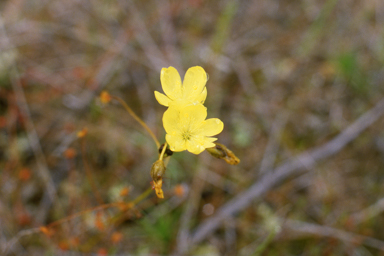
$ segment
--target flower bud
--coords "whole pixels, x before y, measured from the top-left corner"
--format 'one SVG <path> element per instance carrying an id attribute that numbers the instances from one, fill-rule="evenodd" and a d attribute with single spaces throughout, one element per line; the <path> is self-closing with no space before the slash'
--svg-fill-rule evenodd
<path id="1" fill-rule="evenodd" d="M 163 161 L 162 160 L 158 160 L 152 165 L 151 172 L 151 176 L 153 180 L 153 187 L 155 190 L 156 194 L 158 197 L 159 198 L 164 198 L 163 192 L 162 189 L 162 178 L 164 174 L 166 169 Z"/>
<path id="2" fill-rule="evenodd" d="M 236 157 L 234 153 L 225 146 L 222 144 L 214 142 L 215 146 L 215 147 L 205 149 L 211 154 L 211 155 L 217 158 L 223 159 L 229 164 L 233 165 L 237 165 L 240 161 L 240 159 Z"/>
<path id="3" fill-rule="evenodd" d="M 158 182 L 157 181 L 162 179 L 162 177 L 164 174 L 166 169 L 163 161 L 162 160 L 158 160 L 152 165 L 151 172 L 151 176 L 154 182 Z"/>

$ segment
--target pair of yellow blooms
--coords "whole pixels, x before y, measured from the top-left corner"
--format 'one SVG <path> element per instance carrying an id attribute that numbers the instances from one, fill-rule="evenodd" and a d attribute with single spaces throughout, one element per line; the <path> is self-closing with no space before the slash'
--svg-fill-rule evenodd
<path id="1" fill-rule="evenodd" d="M 206 73 L 203 68 L 199 66 L 195 66 L 188 69 L 182 82 L 179 74 L 175 68 L 171 67 L 162 69 L 160 77 L 162 87 L 165 95 L 155 91 L 155 97 L 160 104 L 168 107 L 163 116 L 163 123 L 166 133 L 166 140 L 172 151 L 177 152 L 187 150 L 192 153 L 199 154 L 207 148 L 215 147 L 214 142 L 218 139 L 210 137 L 218 134 L 222 131 L 224 126 L 222 121 L 217 118 L 206 119 L 207 115 L 207 109 L 203 104 L 207 95 L 207 90 L 205 86 L 208 78 Z"/>

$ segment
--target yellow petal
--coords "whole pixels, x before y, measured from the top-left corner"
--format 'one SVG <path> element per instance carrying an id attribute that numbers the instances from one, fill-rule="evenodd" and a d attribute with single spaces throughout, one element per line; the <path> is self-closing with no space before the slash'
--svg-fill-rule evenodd
<path id="1" fill-rule="evenodd" d="M 186 149 L 190 152 L 194 154 L 199 154 L 205 150 L 205 148 L 196 140 L 190 140 L 186 142 Z"/>
<path id="2" fill-rule="evenodd" d="M 204 121 L 200 128 L 201 128 L 202 131 L 201 134 L 207 136 L 213 136 L 219 134 L 223 129 L 224 125 L 222 121 L 217 118 L 212 118 Z"/>
<path id="3" fill-rule="evenodd" d="M 207 109 L 201 104 L 197 104 L 199 105 L 190 105 L 180 109 L 180 117 L 181 123 L 186 123 L 191 126 L 190 129 L 192 129 L 196 127 L 200 127 L 202 122 L 204 121 L 207 115 Z"/>
<path id="4" fill-rule="evenodd" d="M 206 148 L 214 147 L 216 145 L 213 142 L 217 140 L 217 138 L 205 137 L 207 136 L 199 135 L 195 135 L 193 138 L 193 140 L 205 149 Z"/>
<path id="5" fill-rule="evenodd" d="M 164 112 L 163 117 L 163 125 L 165 130 L 167 134 L 174 134 L 174 133 L 179 131 L 180 117 L 180 113 L 178 108 L 174 107 L 170 107 Z"/>
<path id="6" fill-rule="evenodd" d="M 170 98 L 169 98 L 165 95 L 156 91 L 154 92 L 155 96 L 155 97 L 159 103 L 160 104 L 168 107 L 171 100 Z"/>
<path id="7" fill-rule="evenodd" d="M 194 104 L 190 102 L 183 99 L 176 99 L 178 100 L 173 100 L 169 102 L 169 107 L 181 109 L 187 106 L 192 105 Z"/>
<path id="8" fill-rule="evenodd" d="M 185 75 L 183 83 L 183 97 L 193 102 L 194 101 L 198 98 L 201 93 L 202 93 L 207 81 L 207 75 L 203 68 L 199 66 L 195 66 L 188 69 Z"/>
<path id="9" fill-rule="evenodd" d="M 202 92 L 196 99 L 197 102 L 202 104 L 204 103 L 207 96 L 207 90 L 205 86 Z"/>
<path id="10" fill-rule="evenodd" d="M 184 140 L 183 140 L 181 136 L 173 136 L 169 134 L 166 134 L 166 140 L 169 145 L 171 150 L 175 152 L 178 152 L 186 150 L 186 144 Z"/>
<path id="11" fill-rule="evenodd" d="M 217 138 L 207 137 L 206 136 L 203 142 L 203 147 L 206 148 L 215 147 L 215 144 L 213 142 L 217 140 Z"/>
<path id="12" fill-rule="evenodd" d="M 182 96 L 181 89 L 181 79 L 179 74 L 175 68 L 171 67 L 167 68 L 163 68 L 161 71 L 160 78 L 163 90 L 168 97 L 173 100 L 176 99 L 180 98 Z"/>

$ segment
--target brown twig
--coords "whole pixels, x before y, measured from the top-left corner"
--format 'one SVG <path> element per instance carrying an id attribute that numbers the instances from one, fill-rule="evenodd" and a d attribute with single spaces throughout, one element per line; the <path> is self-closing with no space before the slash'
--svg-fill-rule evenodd
<path id="1" fill-rule="evenodd" d="M 288 220 L 284 220 L 284 227 L 291 230 L 290 232 L 294 231 L 300 233 L 325 237 L 329 237 L 338 239 L 344 242 L 352 244 L 363 244 L 370 247 L 375 248 L 379 250 L 384 251 L 384 241 L 379 240 L 374 238 L 357 234 L 326 226 L 319 225 L 311 223 L 301 222 L 303 221 L 292 220 L 286 219 Z"/>
<path id="2" fill-rule="evenodd" d="M 333 139 L 324 145 L 305 152 L 293 159 L 289 160 L 273 170 L 269 171 L 250 187 L 246 190 L 235 197 L 220 208 L 215 215 L 207 219 L 198 226 L 192 236 L 189 247 L 202 241 L 221 225 L 222 221 L 230 216 L 239 212 L 247 207 L 256 199 L 260 197 L 276 185 L 287 179 L 313 167 L 316 163 L 316 161 L 320 161 L 337 153 L 362 133 L 366 129 L 384 115 L 384 99 L 382 99 L 372 109 L 368 111 Z"/>

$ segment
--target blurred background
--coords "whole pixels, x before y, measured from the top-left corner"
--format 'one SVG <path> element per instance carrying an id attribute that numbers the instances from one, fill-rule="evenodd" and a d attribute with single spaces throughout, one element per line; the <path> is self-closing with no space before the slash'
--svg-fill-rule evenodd
<path id="1" fill-rule="evenodd" d="M 3 255 L 320 255 L 384 255 L 384 174 L 384 121 L 382 117 L 341 150 L 295 174 L 279 180 L 259 195 L 244 199 L 242 193 L 271 173 L 300 154 L 321 146 L 331 140 L 380 101 L 384 94 L 384 0 L 301 0 L 217 1 L 189 0 L 185 1 L 91 0 L 2 0 L 0 5 L 0 245 Z M 147 123 L 162 144 L 165 134 L 161 119 L 166 108 L 158 104 L 154 97 L 154 90 L 161 91 L 160 68 L 174 66 L 182 76 L 188 68 L 197 65 L 203 67 L 209 75 L 207 100 L 208 116 L 220 118 L 226 126 L 217 139 L 240 157 L 241 163 L 233 167 L 205 152 L 197 156 L 186 152 L 175 153 L 170 159 L 163 185 L 165 200 L 158 199 L 151 188 L 150 168 L 158 156 L 155 144 L 143 128 L 116 101 L 104 106 L 97 97 L 103 89 L 121 98 Z M 204 235 L 197 232 L 218 215 L 233 197 L 248 203 L 236 209 Z M 96 207 L 117 202 L 135 202 L 129 207 Z M 88 133 L 80 140 L 76 134 L 85 127 Z M 64 220 L 54 226 L 46 226 L 58 220 Z"/>

